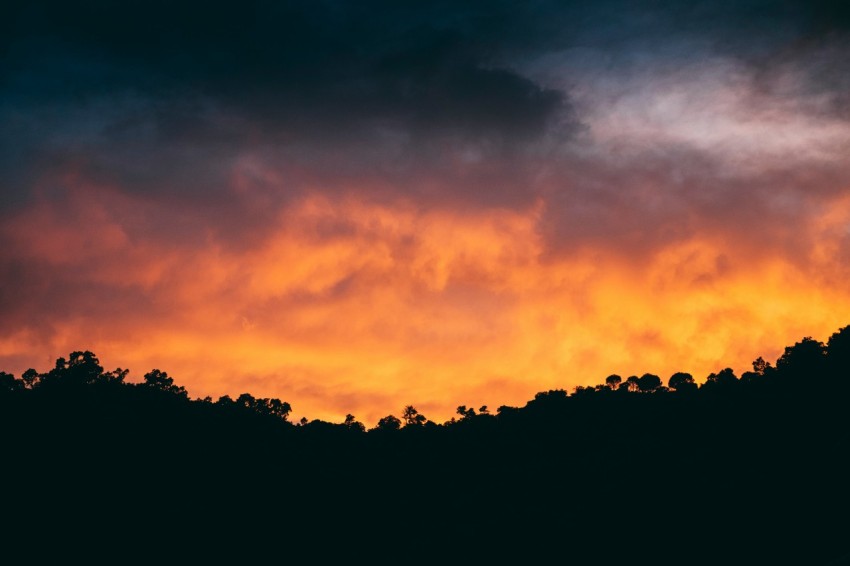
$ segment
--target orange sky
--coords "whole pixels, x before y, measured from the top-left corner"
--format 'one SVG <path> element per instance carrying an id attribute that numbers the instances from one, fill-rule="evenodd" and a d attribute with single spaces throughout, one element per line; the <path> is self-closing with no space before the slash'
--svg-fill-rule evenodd
<path id="1" fill-rule="evenodd" d="M 195 397 L 250 394 L 282 398 L 293 406 L 293 417 L 340 421 L 350 412 L 369 426 L 410 403 L 436 422 L 449 419 L 458 405 L 521 405 L 542 390 L 599 384 L 609 375 L 693 373 L 698 381 L 728 365 L 740 374 L 758 355 L 774 362 L 785 347 L 807 336 L 822 340 L 850 322 L 850 21 L 836 2 L 785 2 L 774 10 L 761 1 L 674 3 L 633 1 L 493 3 L 292 2 L 151 6 L 128 20 L 118 5 L 91 9 L 49 0 L 45 3 L 13 3 L 0 19 L 0 368 L 18 375 L 31 366 L 42 372 L 75 349 L 95 351 L 107 369 L 130 368 L 133 381 L 155 368 L 168 372 Z"/>
<path id="2" fill-rule="evenodd" d="M 837 273 L 831 278 L 837 237 L 850 220 L 850 199 L 841 199 L 803 227 L 812 245 L 804 262 L 774 255 L 752 256 L 746 248 L 738 252 L 721 238 L 696 237 L 662 246 L 636 261 L 619 251 L 586 246 L 558 254 L 548 253 L 538 228 L 546 205 L 541 201 L 523 210 L 489 209 L 459 213 L 448 210 L 421 211 L 407 203 L 366 204 L 357 199 L 306 195 L 281 210 L 264 240 L 238 253 L 215 245 L 197 248 L 134 240 L 119 219 L 147 215 L 144 204 L 107 189 L 81 185 L 60 208 L 44 200 L 2 228 L 19 235 L 19 254 L 72 274 L 76 285 L 133 291 L 136 303 L 95 293 L 99 306 L 92 312 L 90 297 L 49 315 L 49 334 L 25 328 L 2 335 L 0 357 L 6 370 L 49 369 L 52 359 L 76 349 L 94 350 L 106 367 L 130 367 L 133 381 L 152 368 L 166 370 L 194 396 L 248 393 L 283 398 L 294 405 L 293 416 L 339 421 L 350 411 L 368 424 L 411 403 L 437 422 L 451 417 L 457 405 L 521 405 L 540 390 L 601 383 L 610 372 L 626 376 L 650 371 L 665 378 L 676 371 L 690 371 L 699 379 L 728 365 L 740 373 L 759 355 L 774 361 L 783 348 L 807 334 L 823 340 L 850 320 L 850 294 Z"/>

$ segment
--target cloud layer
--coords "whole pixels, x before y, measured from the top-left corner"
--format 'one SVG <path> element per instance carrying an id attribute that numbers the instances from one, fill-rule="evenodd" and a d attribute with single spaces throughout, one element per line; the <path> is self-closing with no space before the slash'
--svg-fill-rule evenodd
<path id="1" fill-rule="evenodd" d="M 301 416 L 339 420 L 349 411 L 370 423 L 410 402 L 431 418 L 447 419 L 458 404 L 519 404 L 541 389 L 599 383 L 609 374 L 693 372 L 699 377 L 728 364 L 742 370 L 756 355 L 777 356 L 781 347 L 807 334 L 820 338 L 850 321 L 850 293 L 845 291 L 850 253 L 850 116 L 847 98 L 850 54 L 847 11 L 827 2 L 699 3 L 692 7 L 628 3 L 430 3 L 401 9 L 394 3 L 247 3 L 238 8 L 207 4 L 177 9 L 155 4 L 11 4 L 4 8 L 0 66 L 0 220 L 0 368 L 10 371 L 46 367 L 73 349 L 93 349 L 107 365 L 131 367 L 137 377 L 155 366 L 170 372 L 196 396 L 251 393 L 285 398 Z"/>

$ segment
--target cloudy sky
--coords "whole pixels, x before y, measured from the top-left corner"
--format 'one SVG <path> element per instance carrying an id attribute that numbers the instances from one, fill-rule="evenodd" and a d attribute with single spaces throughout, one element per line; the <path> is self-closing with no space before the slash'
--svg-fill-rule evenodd
<path id="1" fill-rule="evenodd" d="M 93 350 L 107 368 L 130 367 L 133 381 L 154 367 L 168 372 L 195 397 L 250 393 L 289 400 L 295 416 L 340 421 L 349 411 L 369 425 L 410 403 L 438 422 L 450 417 L 457 405 L 521 405 L 540 390 L 601 383 L 608 374 L 692 372 L 698 380 L 728 365 L 740 373 L 760 354 L 773 362 L 784 347 L 807 335 L 822 340 L 850 320 L 850 9 L 838 1 L 658 1 L 394 2 L 388 1 L 148 2 L 3 2 L 0 20 L 0 369 L 19 373 L 31 366 L 43 372 L 72 350 Z"/>

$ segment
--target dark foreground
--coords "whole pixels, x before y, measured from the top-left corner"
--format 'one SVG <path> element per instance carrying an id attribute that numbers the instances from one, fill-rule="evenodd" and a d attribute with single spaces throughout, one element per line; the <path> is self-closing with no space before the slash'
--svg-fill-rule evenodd
<path id="1" fill-rule="evenodd" d="M 831 343 L 818 349 L 804 342 L 788 349 L 775 368 L 763 365 L 739 378 L 713 376 L 705 384 L 666 389 L 643 377 L 626 387 L 600 386 L 568 394 L 559 390 L 542 393 L 522 408 L 502 407 L 494 414 L 466 409 L 452 422 L 439 425 L 408 412 L 401 428 L 391 418 L 369 432 L 352 418 L 342 425 L 315 421 L 296 426 L 287 422 L 288 405 L 243 396 L 236 400 L 192 400 L 163 373 L 133 385 L 75 352 L 62 366 L 23 385 L 10 384 L 0 397 L 0 422 L 3 428 L 3 550 L 18 563 L 81 559 L 97 562 L 234 560 L 240 563 L 416 563 L 503 562 L 578 564 L 775 564 L 826 565 L 850 563 L 850 431 L 848 353 Z"/>

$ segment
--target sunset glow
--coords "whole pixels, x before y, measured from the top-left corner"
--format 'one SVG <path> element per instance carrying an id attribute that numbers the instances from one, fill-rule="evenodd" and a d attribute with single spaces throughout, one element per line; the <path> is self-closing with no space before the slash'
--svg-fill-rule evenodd
<path id="1" fill-rule="evenodd" d="M 165 370 L 195 397 L 251 394 L 290 401 L 294 416 L 337 422 L 350 412 L 369 425 L 410 403 L 438 423 L 451 417 L 458 405 L 522 405 L 538 391 L 602 383 L 607 375 L 692 373 L 698 381 L 728 365 L 740 374 L 758 355 L 774 362 L 784 347 L 807 335 L 822 340 L 850 321 L 850 119 L 846 85 L 850 45 L 843 30 L 814 37 L 809 29 L 769 31 L 731 53 L 714 40 L 735 32 L 733 23 L 720 19 L 703 31 L 664 20 L 553 32 L 542 14 L 522 12 L 531 42 L 506 34 L 511 17 L 490 30 L 460 7 L 456 20 L 437 13 L 373 24 L 385 44 L 368 43 L 357 25 L 329 21 L 289 44 L 284 30 L 258 29 L 271 78 L 251 68 L 217 69 L 200 36 L 169 47 L 201 58 L 187 71 L 137 37 L 115 51 L 48 21 L 42 49 L 24 33 L 7 40 L 0 105 L 3 130 L 0 223 L 0 369 L 19 374 L 31 366 L 43 372 L 72 350 L 92 350 L 107 368 L 129 367 L 131 381 L 153 368 Z M 337 62 L 316 51 L 338 25 L 362 51 Z M 435 47 L 444 33 L 496 42 L 489 51 L 470 39 Z M 131 61 L 147 79 L 125 76 Z M 73 96 L 55 85 L 67 79 Z"/>

